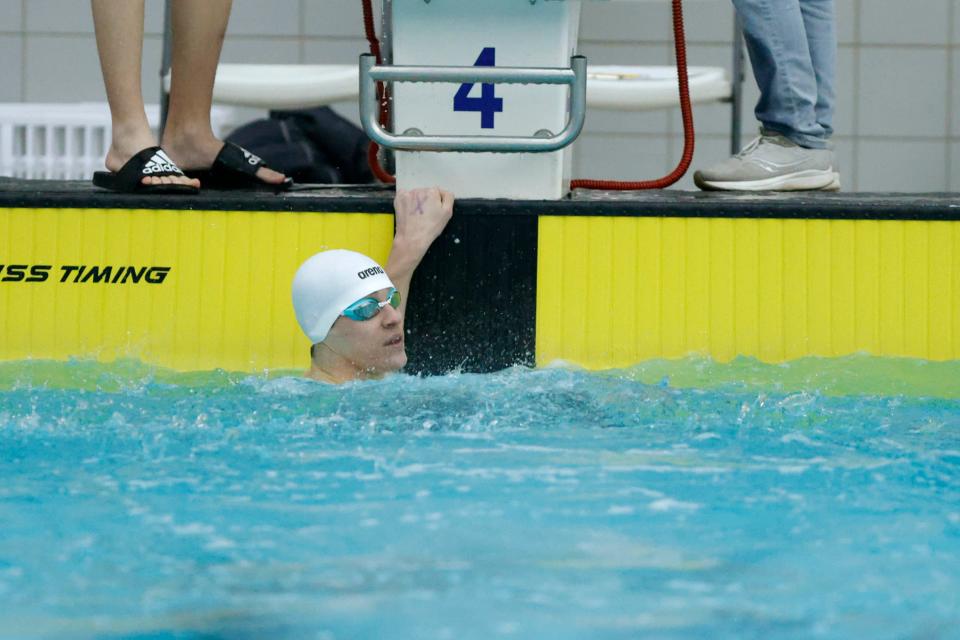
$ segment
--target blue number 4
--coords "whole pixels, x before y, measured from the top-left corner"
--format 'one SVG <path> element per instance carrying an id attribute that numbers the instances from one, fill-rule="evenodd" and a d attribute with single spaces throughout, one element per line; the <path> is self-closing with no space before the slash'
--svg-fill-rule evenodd
<path id="1" fill-rule="evenodd" d="M 461 85 L 454 98 L 454 112 L 479 112 L 481 116 L 481 127 L 485 129 L 493 129 L 495 113 L 503 112 L 503 99 L 495 96 L 495 84 L 482 83 L 481 97 L 477 98 L 468 96 L 474 87 L 474 83 L 466 83 Z M 488 47 L 483 49 L 473 66 L 488 67 L 496 66 L 496 48 Z"/>

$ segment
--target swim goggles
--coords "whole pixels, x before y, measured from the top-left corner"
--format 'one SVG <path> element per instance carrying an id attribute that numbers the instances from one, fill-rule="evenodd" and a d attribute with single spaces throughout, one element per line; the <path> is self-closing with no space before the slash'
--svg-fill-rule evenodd
<path id="1" fill-rule="evenodd" d="M 387 295 L 386 300 L 380 301 L 372 297 L 365 297 L 349 305 L 342 313 L 343 316 L 355 321 L 366 321 L 371 319 L 378 315 L 382 308 L 388 304 L 395 309 L 399 307 L 400 303 L 400 292 L 395 289 L 391 289 Z"/>

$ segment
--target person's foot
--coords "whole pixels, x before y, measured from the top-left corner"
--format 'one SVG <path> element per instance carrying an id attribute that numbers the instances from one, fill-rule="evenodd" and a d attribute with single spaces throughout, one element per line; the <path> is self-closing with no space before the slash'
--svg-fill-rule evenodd
<path id="1" fill-rule="evenodd" d="M 224 146 L 224 142 L 211 135 L 200 136 L 192 135 L 178 135 L 174 132 L 165 131 L 162 144 L 164 148 L 175 162 L 186 172 L 208 170 Z M 269 185 L 280 185 L 286 180 L 285 175 L 266 167 L 261 167 L 255 175 L 258 179 Z"/>
<path id="2" fill-rule="evenodd" d="M 700 189 L 707 190 L 761 191 L 768 190 L 786 191 L 805 190 L 818 190 L 839 191 L 840 179 L 832 149 L 810 149 L 797 145 L 782 135 L 761 130 L 761 135 L 736 155 L 694 174 L 694 182 Z"/>
<path id="3" fill-rule="evenodd" d="M 841 191 L 841 183 L 839 171 L 835 171 L 833 179 L 831 183 L 827 186 L 822 188 L 821 191 L 837 192 Z"/>
<path id="4" fill-rule="evenodd" d="M 105 167 L 110 171 L 116 173 L 135 155 L 145 149 L 156 146 L 156 140 L 148 133 L 137 133 L 126 135 L 115 133 L 105 160 Z M 149 186 L 166 185 L 183 185 L 199 189 L 200 184 L 198 180 L 182 175 L 169 175 L 160 177 L 154 176 L 146 176 L 140 181 L 145 185 Z"/>

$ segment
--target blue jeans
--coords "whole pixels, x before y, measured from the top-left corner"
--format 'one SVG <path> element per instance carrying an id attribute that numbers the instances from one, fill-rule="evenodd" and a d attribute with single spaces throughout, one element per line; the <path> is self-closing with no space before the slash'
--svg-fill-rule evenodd
<path id="1" fill-rule="evenodd" d="M 764 129 L 782 134 L 796 144 L 810 148 L 826 148 L 830 146 L 827 141 L 833 131 L 832 123 L 835 100 L 836 38 L 834 0 L 733 0 L 743 28 L 747 47 L 761 96 L 754 113 Z"/>

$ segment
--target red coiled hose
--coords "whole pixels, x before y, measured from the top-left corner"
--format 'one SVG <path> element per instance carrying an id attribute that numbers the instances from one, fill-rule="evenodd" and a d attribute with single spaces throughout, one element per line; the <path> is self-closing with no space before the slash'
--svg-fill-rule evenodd
<path id="1" fill-rule="evenodd" d="M 641 190 L 666 188 L 681 179 L 687 171 L 692 161 L 695 145 L 695 135 L 692 109 L 690 101 L 685 38 L 682 7 L 682 0 L 672 0 L 672 14 L 676 61 L 679 85 L 679 95 L 684 134 L 684 146 L 680 161 L 672 172 L 660 179 L 641 181 L 617 181 L 580 179 L 571 181 L 571 189 L 620 190 Z M 382 62 L 380 45 L 376 35 L 373 18 L 372 0 L 363 0 L 363 13 L 365 30 L 371 53 L 375 56 L 378 64 Z M 386 172 L 380 164 L 378 155 L 379 146 L 371 141 L 368 157 L 372 171 L 379 180 L 389 183 L 395 183 L 395 177 Z M 386 127 L 389 120 L 389 97 L 385 88 L 378 82 L 378 97 L 380 101 L 380 123 Z"/>
<path id="2" fill-rule="evenodd" d="M 375 58 L 378 65 L 382 64 L 382 54 L 379 41 L 376 35 L 372 5 L 372 0 L 363 0 L 363 17 L 365 33 L 370 47 L 370 52 Z M 379 145 L 371 141 L 368 151 L 368 162 L 372 172 L 376 178 L 382 182 L 391 184 L 396 182 L 395 177 L 386 171 L 379 162 Z M 389 119 L 389 96 L 385 84 L 377 82 L 377 96 L 380 104 L 379 119 L 381 126 L 388 127 Z"/>
<path id="3" fill-rule="evenodd" d="M 684 134 L 684 144 L 682 156 L 678 164 L 672 172 L 659 179 L 643 181 L 617 181 L 580 179 L 571 181 L 571 189 L 620 190 L 640 190 L 665 188 L 675 183 L 683 177 L 689 168 L 694 154 L 695 138 L 693 115 L 690 101 L 684 26 L 683 21 L 682 0 L 672 0 L 672 11 L 676 61 L 679 84 L 679 95 Z"/>

